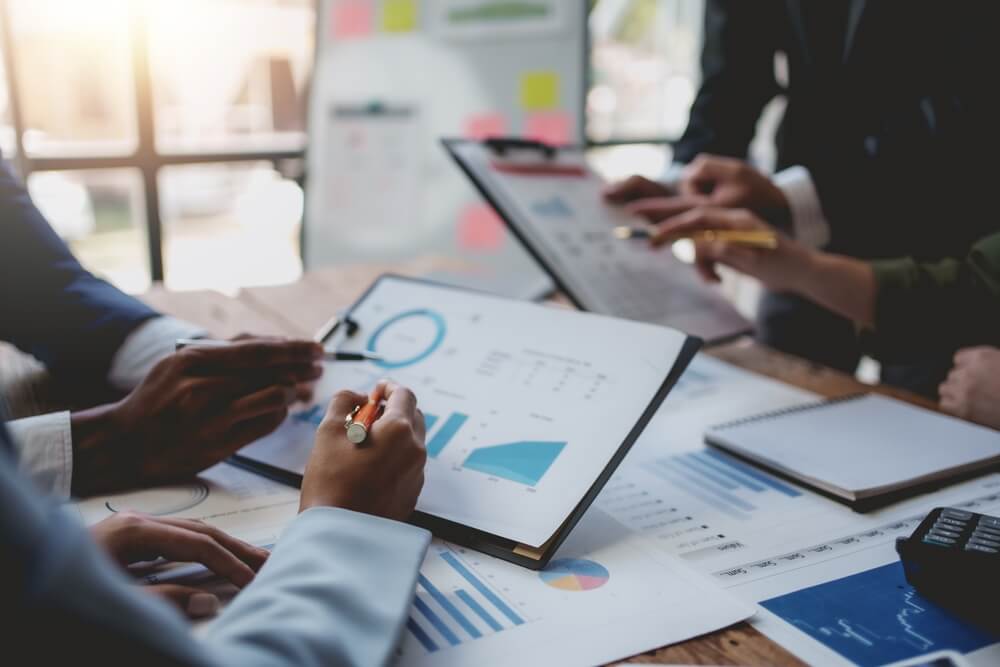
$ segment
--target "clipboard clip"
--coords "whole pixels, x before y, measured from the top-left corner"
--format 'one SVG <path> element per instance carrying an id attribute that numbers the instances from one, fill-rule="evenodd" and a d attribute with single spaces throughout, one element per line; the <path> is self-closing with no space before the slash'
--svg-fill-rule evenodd
<path id="1" fill-rule="evenodd" d="M 347 339 L 355 336 L 360 329 L 360 325 L 354 320 L 348 316 L 335 315 L 322 326 L 314 336 L 314 340 L 319 343 L 324 343 L 330 339 L 343 325 Z"/>
<path id="2" fill-rule="evenodd" d="M 553 146 L 536 140 L 510 137 L 494 137 L 483 140 L 484 145 L 491 150 L 498 156 L 503 156 L 509 149 L 522 150 L 535 150 L 541 152 L 546 159 L 553 160 L 557 154 L 557 149 Z"/>

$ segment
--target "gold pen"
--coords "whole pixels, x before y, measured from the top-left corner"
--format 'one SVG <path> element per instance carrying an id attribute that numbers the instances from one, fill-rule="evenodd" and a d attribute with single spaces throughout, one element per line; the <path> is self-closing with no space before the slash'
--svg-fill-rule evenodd
<path id="1" fill-rule="evenodd" d="M 677 240 L 686 238 L 696 241 L 721 241 L 746 246 L 767 249 L 775 249 L 778 245 L 778 238 L 776 233 L 768 230 L 705 230 L 677 236 Z M 653 230 L 625 225 L 613 228 L 613 235 L 620 240 L 638 240 L 651 238 L 654 234 Z"/>

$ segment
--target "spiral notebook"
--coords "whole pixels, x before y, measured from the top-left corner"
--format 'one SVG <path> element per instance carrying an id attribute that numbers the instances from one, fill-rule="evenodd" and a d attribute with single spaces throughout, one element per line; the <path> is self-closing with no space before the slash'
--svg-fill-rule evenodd
<path id="1" fill-rule="evenodd" d="M 879 395 L 869 394 L 791 408 L 713 427 L 704 435 L 707 443 L 848 504 L 858 511 L 866 511 L 927 490 L 984 472 L 1000 463 L 1000 432 Z"/>

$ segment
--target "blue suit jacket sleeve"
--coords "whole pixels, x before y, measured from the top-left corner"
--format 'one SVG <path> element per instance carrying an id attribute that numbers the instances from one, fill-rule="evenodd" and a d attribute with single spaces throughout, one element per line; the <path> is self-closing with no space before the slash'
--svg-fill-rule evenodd
<path id="1" fill-rule="evenodd" d="M 35 665 L 63 662 L 67 655 L 96 656 L 105 664 L 265 667 L 283 665 L 305 666 L 382 665 L 389 659 L 409 610 L 418 570 L 430 538 L 427 532 L 411 526 L 329 507 L 309 510 L 294 520 L 256 580 L 214 621 L 204 639 L 193 638 L 185 621 L 171 608 L 136 589 L 95 547 L 85 529 L 61 507 L 39 496 L 16 473 L 0 423 L 0 591 L 0 617 L 4 619 L 5 652 L 9 655 L 30 655 Z"/>
<path id="2" fill-rule="evenodd" d="M 127 295 L 84 269 L 34 205 L 25 188 L 5 161 L 0 166 L 0 266 L 4 272 L 0 285 L 0 338 L 35 356 L 54 373 L 72 373 L 77 376 L 105 378 L 115 353 L 131 331 L 158 313 L 136 299 Z"/>

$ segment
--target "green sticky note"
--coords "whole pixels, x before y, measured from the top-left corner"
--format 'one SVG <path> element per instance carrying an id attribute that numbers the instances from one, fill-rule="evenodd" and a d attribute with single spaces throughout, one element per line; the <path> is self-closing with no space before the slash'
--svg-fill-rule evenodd
<path id="1" fill-rule="evenodd" d="M 384 32 L 411 32 L 417 29 L 417 0 L 385 0 L 383 4 L 382 22 Z"/>
<path id="2" fill-rule="evenodd" d="M 553 109 L 559 106 L 559 75 L 552 71 L 530 71 L 522 74 L 520 84 L 520 102 L 523 109 L 529 111 L 537 111 Z"/>

